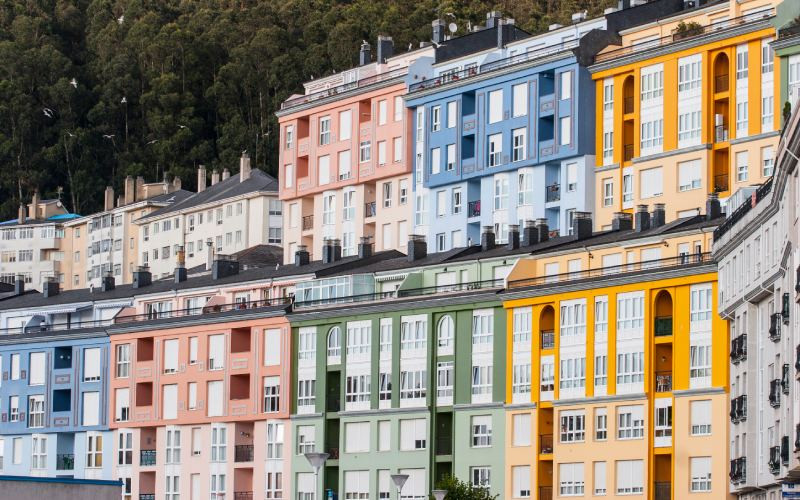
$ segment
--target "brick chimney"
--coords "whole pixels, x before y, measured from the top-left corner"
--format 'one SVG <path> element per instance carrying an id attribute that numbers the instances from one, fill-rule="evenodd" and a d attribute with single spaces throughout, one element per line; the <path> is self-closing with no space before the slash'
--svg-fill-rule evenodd
<path id="1" fill-rule="evenodd" d="M 114 191 L 112 186 L 106 186 L 104 194 L 104 211 L 108 211 L 114 209 Z"/>
<path id="2" fill-rule="evenodd" d="M 249 155 L 247 153 L 243 153 L 240 159 L 240 182 L 243 182 L 250 178 L 251 172 L 251 164 Z"/>

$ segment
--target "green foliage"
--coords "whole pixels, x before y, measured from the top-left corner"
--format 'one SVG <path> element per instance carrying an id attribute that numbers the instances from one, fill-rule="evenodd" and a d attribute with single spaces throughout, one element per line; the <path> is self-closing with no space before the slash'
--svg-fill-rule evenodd
<path id="1" fill-rule="evenodd" d="M 499 497 L 496 495 L 490 495 L 487 489 L 474 487 L 469 483 L 459 480 L 456 476 L 447 475 L 437 483 L 436 488 L 448 491 L 445 500 L 494 500 Z"/>
<path id="2" fill-rule="evenodd" d="M 44 197 L 53 197 L 61 185 L 68 209 L 87 214 L 102 208 L 102 190 L 107 183 L 120 190 L 126 175 L 143 175 L 150 182 L 166 176 L 181 176 L 185 188 L 194 189 L 196 165 L 235 170 L 241 150 L 248 150 L 255 166 L 276 175 L 278 127 L 274 113 L 288 96 L 302 91 L 302 82 L 356 65 L 361 39 L 374 41 L 379 33 L 393 36 L 397 53 L 430 38 L 430 22 L 440 15 L 459 25 L 459 34 L 484 21 L 486 12 L 497 9 L 514 18 L 519 26 L 531 32 L 543 31 L 553 22 L 569 23 L 571 14 L 586 9 L 594 16 L 617 0 L 175 0 L 8 0 L 0 3 L 0 134 L 0 220 L 14 217 L 20 200 L 27 201 L 37 187 Z"/>

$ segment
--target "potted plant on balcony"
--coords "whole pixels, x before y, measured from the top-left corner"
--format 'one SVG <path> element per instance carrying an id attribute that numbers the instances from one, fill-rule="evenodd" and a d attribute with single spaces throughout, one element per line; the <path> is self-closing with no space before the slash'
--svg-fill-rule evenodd
<path id="1" fill-rule="evenodd" d="M 687 23 L 681 20 L 673 32 L 673 41 L 681 40 L 682 39 L 691 37 L 703 33 L 703 26 L 696 22 L 692 21 Z"/>

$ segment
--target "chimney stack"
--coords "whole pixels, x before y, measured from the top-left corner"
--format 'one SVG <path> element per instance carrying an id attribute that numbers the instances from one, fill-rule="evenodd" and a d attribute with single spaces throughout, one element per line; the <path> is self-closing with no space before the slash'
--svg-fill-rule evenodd
<path id="1" fill-rule="evenodd" d="M 39 218 L 39 213 L 40 197 L 39 190 L 35 188 L 32 198 L 32 209 L 30 214 L 31 218 L 35 220 Z M 112 192 L 112 200 L 113 198 L 113 190 Z M 44 216 L 41 217 L 44 218 Z"/>
<path id="2" fill-rule="evenodd" d="M 421 259 L 427 257 L 427 244 L 423 235 L 409 235 L 409 240 L 407 246 L 407 259 L 410 263 Z"/>
<path id="3" fill-rule="evenodd" d="M 135 202 L 135 183 L 134 179 L 131 175 L 127 175 L 124 181 L 124 204 L 127 205 Z"/>
<path id="4" fill-rule="evenodd" d="M 650 220 L 648 210 L 648 206 L 644 204 L 636 205 L 634 217 L 635 230 L 638 232 L 647 231 L 650 227 Z"/>
<path id="5" fill-rule="evenodd" d="M 495 234 L 492 226 L 484 226 L 481 235 L 481 251 L 486 251 L 491 250 L 495 248 Z"/>
<path id="6" fill-rule="evenodd" d="M 445 32 L 445 21 L 441 19 L 437 19 L 432 22 L 432 41 L 437 44 L 440 44 L 444 42 Z"/>
<path id="7" fill-rule="evenodd" d="M 197 193 L 204 191 L 206 189 L 207 175 L 206 167 L 204 165 L 200 165 L 198 169 L 197 176 Z"/>
<path id="8" fill-rule="evenodd" d="M 45 298 L 49 298 L 58 295 L 60 291 L 60 287 L 57 278 L 49 277 L 44 280 L 42 288 L 42 296 Z"/>
<path id="9" fill-rule="evenodd" d="M 500 21 L 502 17 L 502 13 L 498 11 L 492 11 L 486 14 L 486 19 L 487 17 L 486 26 L 487 29 L 496 27 L 500 25 Z"/>
<path id="10" fill-rule="evenodd" d="M 538 235 L 538 242 L 543 243 L 549 239 L 549 227 L 546 218 L 537 218 L 535 221 L 535 227 L 537 231 Z"/>
<path id="11" fill-rule="evenodd" d="M 114 191 L 112 186 L 106 186 L 104 194 L 104 211 L 111 211 L 114 207 Z"/>
<path id="12" fill-rule="evenodd" d="M 709 193 L 706 204 L 706 220 L 713 220 L 721 216 L 722 214 L 720 202 L 717 193 Z"/>
<path id="13" fill-rule="evenodd" d="M 322 252 L 322 260 L 324 264 L 329 264 L 337 261 L 341 259 L 341 241 L 338 239 L 325 239 L 323 243 Z"/>
<path id="14" fill-rule="evenodd" d="M 508 238 L 507 249 L 512 250 L 517 250 L 520 246 L 520 240 L 519 225 L 513 224 L 509 225 L 508 234 Z"/>
<path id="15" fill-rule="evenodd" d="M 369 64 L 371 61 L 371 48 L 369 43 L 364 40 L 360 47 L 359 56 L 359 65 L 362 66 Z"/>
<path id="16" fill-rule="evenodd" d="M 612 225 L 612 230 L 616 231 L 633 230 L 633 219 L 631 214 L 624 212 L 614 212 L 613 216 Z"/>
<path id="17" fill-rule="evenodd" d="M 220 179 L 219 172 L 215 169 L 212 170 L 211 179 L 211 186 L 213 186 L 217 183 L 218 183 Z"/>
<path id="18" fill-rule="evenodd" d="M 207 251 L 206 270 L 208 271 L 212 269 L 214 257 L 214 249 L 213 245 L 211 241 L 207 241 L 206 244 Z"/>
<path id="19" fill-rule="evenodd" d="M 135 183 L 135 191 L 134 200 L 141 200 L 145 199 L 144 186 L 144 178 L 141 176 L 137 176 Z"/>
<path id="20" fill-rule="evenodd" d="M 665 203 L 654 203 L 654 209 L 651 215 L 651 228 L 657 228 L 663 226 L 665 223 Z"/>
<path id="21" fill-rule="evenodd" d="M 502 49 L 507 42 L 507 31 L 503 25 L 509 24 L 513 24 L 513 20 L 509 20 L 497 19 L 497 34 L 496 38 L 497 42 L 497 48 Z"/>
<path id="22" fill-rule="evenodd" d="M 111 272 L 107 272 L 102 278 L 101 285 L 101 291 L 106 292 L 111 291 L 115 289 L 115 279 Z"/>
<path id="23" fill-rule="evenodd" d="M 238 274 L 239 270 L 239 264 L 234 257 L 229 255 L 217 254 L 212 265 L 212 279 L 217 280 Z"/>
<path id="24" fill-rule="evenodd" d="M 14 284 L 14 293 L 16 296 L 23 295 L 25 292 L 24 275 L 21 274 L 16 276 Z"/>
<path id="25" fill-rule="evenodd" d="M 18 223 L 23 225 L 26 221 L 26 214 L 27 210 L 24 204 L 25 203 L 20 203 L 18 210 Z"/>
<path id="26" fill-rule="evenodd" d="M 175 176 L 172 181 L 172 192 L 179 190 L 182 188 L 182 182 L 180 178 L 181 177 Z"/>
<path id="27" fill-rule="evenodd" d="M 176 254 L 176 267 L 174 273 L 174 279 L 175 283 L 180 283 L 187 280 L 187 271 L 185 265 L 185 251 L 183 246 L 180 246 Z"/>
<path id="28" fill-rule="evenodd" d="M 575 239 L 582 240 L 592 236 L 592 222 L 591 213 L 583 211 L 579 212 L 575 211 L 572 224 L 572 232 Z"/>
<path id="29" fill-rule="evenodd" d="M 224 168 L 222 174 L 221 180 L 223 181 L 227 180 L 230 176 L 230 172 L 228 168 Z"/>
<path id="30" fill-rule="evenodd" d="M 385 64 L 387 59 L 393 56 L 393 41 L 392 37 L 383 35 L 379 35 L 377 39 L 377 62 L 380 64 Z"/>
<path id="31" fill-rule="evenodd" d="M 132 287 L 136 289 L 148 286 L 152 283 L 152 275 L 150 271 L 148 266 L 139 266 L 136 271 L 132 273 Z"/>
<path id="32" fill-rule="evenodd" d="M 240 159 L 240 182 L 243 182 L 250 178 L 251 172 L 251 164 L 249 155 L 247 153 L 243 153 Z"/>
<path id="33" fill-rule="evenodd" d="M 367 258 L 372 256 L 372 249 L 371 236 L 362 236 L 360 240 L 358 247 L 358 257 L 361 259 Z"/>
<path id="34" fill-rule="evenodd" d="M 538 232 L 534 224 L 534 220 L 526 220 L 523 232 L 523 246 L 531 246 L 538 243 Z"/>
<path id="35" fill-rule="evenodd" d="M 295 266 L 298 267 L 308 265 L 310 261 L 310 257 L 306 245 L 298 245 L 297 249 L 295 253 Z"/>

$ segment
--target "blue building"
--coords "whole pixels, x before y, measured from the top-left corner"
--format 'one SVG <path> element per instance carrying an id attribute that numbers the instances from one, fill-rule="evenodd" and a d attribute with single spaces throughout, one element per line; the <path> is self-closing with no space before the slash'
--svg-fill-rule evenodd
<path id="1" fill-rule="evenodd" d="M 406 105 L 414 110 L 413 149 L 415 156 L 415 233 L 425 235 L 431 249 L 441 251 L 478 242 L 483 227 L 492 226 L 499 243 L 507 241 L 509 226 L 536 219 L 545 219 L 551 231 L 570 231 L 572 213 L 594 209 L 594 85 L 584 63 L 605 44 L 597 42 L 605 35 L 605 18 L 587 21 L 579 17 L 570 27 L 552 26 L 549 32 L 533 37 L 495 13 L 488 14 L 486 27 L 447 41 L 434 21 L 434 42 L 438 43 L 434 58 L 422 58 L 410 69 Z"/>

